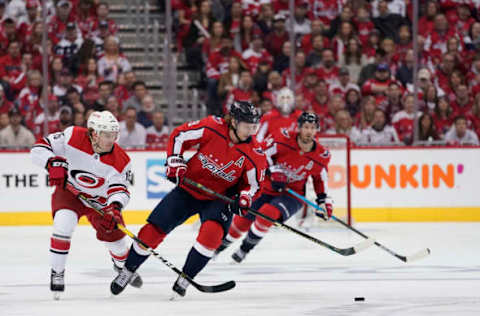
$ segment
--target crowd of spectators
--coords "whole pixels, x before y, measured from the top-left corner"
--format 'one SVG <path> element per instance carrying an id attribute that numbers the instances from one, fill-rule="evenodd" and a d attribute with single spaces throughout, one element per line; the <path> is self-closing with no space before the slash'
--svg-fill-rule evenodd
<path id="1" fill-rule="evenodd" d="M 207 107 L 210 114 L 223 114 L 234 99 L 252 101 L 265 112 L 275 105 L 275 94 L 285 86 L 294 87 L 297 109 L 317 112 L 321 118 L 321 132 L 335 132 L 348 134 L 358 144 L 384 144 L 399 143 L 409 145 L 414 141 L 414 122 L 418 122 L 418 140 L 423 142 L 442 141 L 448 144 L 477 144 L 480 133 L 480 3 L 476 0 L 419 0 L 420 10 L 417 42 L 419 55 L 414 57 L 412 31 L 412 0 L 295 0 L 294 15 L 289 15 L 289 0 L 172 0 L 175 17 L 176 44 L 191 68 L 199 71 L 208 94 Z M 418 79 L 418 101 L 414 97 L 413 67 L 416 58 L 419 64 Z M 295 84 L 291 85 L 290 54 L 295 47 Z M 294 43 L 290 42 L 289 30 L 292 26 L 295 34 Z"/>
<path id="2" fill-rule="evenodd" d="M 128 60 L 121 52 L 116 23 L 109 16 L 109 4 L 96 0 L 67 0 L 47 1 L 47 25 L 42 22 L 42 8 L 40 0 L 0 0 L 0 148 L 14 148 L 31 146 L 36 138 L 43 136 L 46 128 L 48 133 L 59 132 L 72 125 L 85 127 L 89 114 L 93 111 L 110 110 L 121 122 L 119 144 L 126 147 L 145 146 L 158 149 L 164 148 L 169 135 L 164 116 L 149 93 L 145 82 L 138 80 Z M 46 54 L 48 62 L 48 88 L 46 105 L 42 101 L 45 74 L 42 70 L 42 58 Z M 43 50 L 42 41 L 43 29 L 48 31 L 47 52 Z"/>

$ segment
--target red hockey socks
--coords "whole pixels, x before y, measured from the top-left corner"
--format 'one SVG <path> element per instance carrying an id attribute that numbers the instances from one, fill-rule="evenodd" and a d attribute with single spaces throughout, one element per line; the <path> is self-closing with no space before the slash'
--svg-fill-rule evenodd
<path id="1" fill-rule="evenodd" d="M 218 223 L 209 219 L 201 225 L 200 230 L 195 243 L 188 255 L 183 270 L 187 275 L 193 278 L 202 270 L 213 256 L 215 251 L 220 245 L 224 232 L 222 226 Z"/>
<path id="2" fill-rule="evenodd" d="M 230 227 L 229 232 L 225 239 L 226 239 L 230 242 L 233 242 L 239 238 L 246 232 L 247 232 L 253 222 L 253 221 L 244 217 L 239 216 L 235 216 Z"/>

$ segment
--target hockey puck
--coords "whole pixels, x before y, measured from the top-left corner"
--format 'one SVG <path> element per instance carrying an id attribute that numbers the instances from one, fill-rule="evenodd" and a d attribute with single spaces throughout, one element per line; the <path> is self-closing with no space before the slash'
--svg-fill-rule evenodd
<path id="1" fill-rule="evenodd" d="M 355 296 L 354 301 L 365 301 L 365 298 L 363 297 L 356 297 Z"/>

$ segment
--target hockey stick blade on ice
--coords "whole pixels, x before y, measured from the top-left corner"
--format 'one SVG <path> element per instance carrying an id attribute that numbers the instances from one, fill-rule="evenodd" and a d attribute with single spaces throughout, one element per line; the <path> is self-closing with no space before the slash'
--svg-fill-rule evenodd
<path id="1" fill-rule="evenodd" d="M 276 227 L 280 227 L 303 237 L 313 242 L 331 250 L 339 254 L 344 256 L 348 256 L 353 255 L 371 246 L 375 241 L 370 238 L 354 246 L 347 248 L 339 248 L 325 242 L 305 233 L 294 228 L 279 221 L 269 217 L 257 211 L 252 208 L 245 209 L 251 214 L 262 218 L 268 221 L 273 223 Z M 234 201 L 232 199 L 221 194 L 205 186 L 190 179 L 185 177 L 183 180 L 183 182 L 188 184 L 207 193 L 216 197 L 228 203 L 232 203 Z"/>
<path id="2" fill-rule="evenodd" d="M 415 253 L 409 256 L 400 255 L 383 245 L 376 241 L 374 241 L 374 244 L 397 258 L 406 263 L 421 259 L 429 255 L 431 251 L 428 247 Z M 324 210 L 315 203 L 307 199 L 303 196 L 288 188 L 287 192 L 303 201 L 305 203 L 315 208 L 316 209 L 324 212 Z M 371 238 L 364 234 L 335 216 L 332 216 L 332 220 L 333 219 L 349 229 L 353 231 L 364 238 L 369 239 Z"/>
<path id="3" fill-rule="evenodd" d="M 229 281 L 221 284 L 215 285 L 203 285 L 196 282 L 191 278 L 180 270 L 172 263 L 166 259 L 140 239 L 123 225 L 117 222 L 117 228 L 123 232 L 135 241 L 141 245 L 149 252 L 154 256 L 161 261 L 168 267 L 180 276 L 184 278 L 194 287 L 198 290 L 205 293 L 214 293 L 223 292 L 231 289 L 235 287 L 236 283 L 233 281 Z M 98 213 L 103 216 L 104 212 L 95 205 L 86 197 L 71 184 L 67 182 L 66 188 L 78 198 L 86 203 L 93 209 Z"/>

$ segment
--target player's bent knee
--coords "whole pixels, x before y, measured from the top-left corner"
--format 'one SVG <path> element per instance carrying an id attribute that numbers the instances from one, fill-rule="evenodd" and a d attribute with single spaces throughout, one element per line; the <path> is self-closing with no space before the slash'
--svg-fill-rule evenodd
<path id="1" fill-rule="evenodd" d="M 66 209 L 61 209 L 57 211 L 56 210 L 53 222 L 53 228 L 54 234 L 65 236 L 71 236 L 74 230 L 78 223 L 78 215 L 74 211 Z"/>
<path id="2" fill-rule="evenodd" d="M 146 243 L 150 248 L 155 249 L 164 239 L 166 235 L 161 229 L 154 225 L 150 223 L 149 223 L 145 225 L 144 225 L 140 231 L 138 235 L 139 239 Z"/>
<path id="3" fill-rule="evenodd" d="M 223 228 L 221 224 L 217 222 L 212 220 L 208 220 L 201 224 L 199 233 L 196 240 L 199 244 L 206 248 L 215 250 L 220 246 L 222 238 L 223 238 L 224 232 Z"/>
<path id="4" fill-rule="evenodd" d="M 264 204 L 259 210 L 259 212 L 275 220 L 276 220 L 280 219 L 282 215 L 280 211 L 274 206 L 270 204 Z M 260 224 L 264 226 L 269 227 L 272 225 L 272 222 L 267 220 L 260 217 L 257 217 L 256 221 Z"/>
<path id="5" fill-rule="evenodd" d="M 253 222 L 253 221 L 247 218 L 239 216 L 235 216 L 233 222 L 236 228 L 242 232 L 244 232 L 248 231 L 248 230 Z"/>

